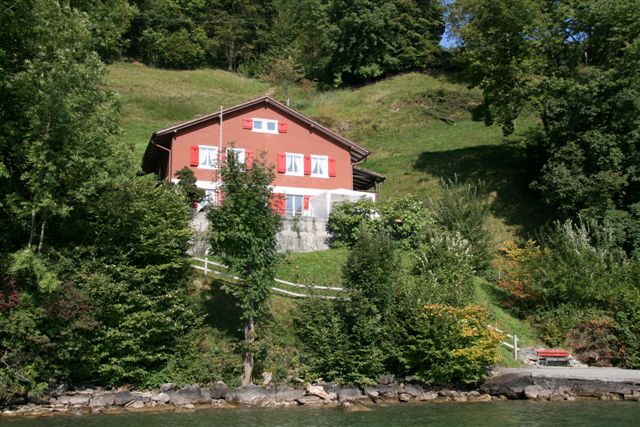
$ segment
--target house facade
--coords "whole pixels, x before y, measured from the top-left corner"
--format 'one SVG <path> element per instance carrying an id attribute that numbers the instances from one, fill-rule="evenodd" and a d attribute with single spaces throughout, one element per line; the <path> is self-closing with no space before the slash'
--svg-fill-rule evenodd
<path id="1" fill-rule="evenodd" d="M 285 216 L 296 216 L 327 217 L 333 204 L 345 200 L 356 200 L 364 197 L 375 200 L 383 176 L 357 166 L 369 155 L 369 151 L 272 98 L 266 96 L 157 131 L 152 135 L 143 158 L 142 168 L 145 173 L 156 173 L 161 179 L 176 180 L 175 173 L 186 166 L 192 169 L 197 179 L 197 186 L 204 189 L 207 195 L 206 202 L 216 204 L 221 202 L 219 165 L 223 163 L 229 150 L 234 150 L 238 161 L 251 167 L 255 159 L 265 153 L 267 162 L 275 166 L 275 177 L 272 183 L 274 195 L 274 210 Z"/>

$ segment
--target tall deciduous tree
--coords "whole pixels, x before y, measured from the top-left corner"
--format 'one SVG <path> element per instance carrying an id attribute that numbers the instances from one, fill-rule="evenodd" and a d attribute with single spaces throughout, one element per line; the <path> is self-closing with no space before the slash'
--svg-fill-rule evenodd
<path id="1" fill-rule="evenodd" d="M 270 287 L 274 277 L 274 267 L 277 256 L 276 247 L 276 235 L 280 228 L 280 218 L 271 208 L 272 192 L 269 186 L 273 179 L 272 169 L 268 167 L 264 156 L 250 168 L 238 163 L 233 152 L 229 152 L 226 164 L 221 168 L 223 202 L 222 207 L 209 210 L 208 217 L 210 224 L 210 241 L 213 252 L 221 256 L 226 264 L 241 277 L 242 284 L 235 292 L 238 304 L 242 311 L 245 346 L 243 357 L 244 370 L 242 384 L 246 385 L 250 383 L 254 362 L 254 352 L 252 346 L 256 338 L 255 324 L 264 315 Z"/>

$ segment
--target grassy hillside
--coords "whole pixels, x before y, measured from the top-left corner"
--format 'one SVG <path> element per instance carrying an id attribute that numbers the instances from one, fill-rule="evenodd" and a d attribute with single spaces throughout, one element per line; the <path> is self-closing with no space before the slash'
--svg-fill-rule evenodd
<path id="1" fill-rule="evenodd" d="M 363 166 L 388 176 L 382 187 L 382 198 L 395 198 L 410 194 L 425 198 L 438 198 L 441 177 L 452 178 L 457 175 L 460 180 L 484 180 L 493 200 L 492 218 L 489 225 L 496 245 L 505 240 L 522 238 L 540 224 L 546 214 L 528 188 L 519 135 L 504 139 L 499 128 L 472 121 L 470 110 L 480 102 L 480 94 L 442 76 L 412 73 L 398 76 L 363 87 L 323 92 L 293 87 L 290 93 L 293 107 L 371 150 L 372 154 Z M 123 139 L 135 146 L 140 158 L 152 133 L 171 124 L 266 94 L 282 99 L 281 91 L 262 82 L 219 70 L 174 71 L 153 69 L 139 64 L 120 63 L 110 66 L 109 84 L 121 95 Z M 318 253 L 294 254 L 282 259 L 277 268 L 277 277 L 301 283 L 339 285 L 341 267 L 347 254 L 344 249 Z M 269 345 L 285 358 L 295 358 L 295 338 L 292 332 L 291 313 L 297 306 L 296 301 L 274 296 L 271 311 L 274 324 L 279 336 L 268 336 Z M 537 340 L 530 327 L 500 308 L 491 284 L 478 278 L 476 289 L 478 301 L 488 307 L 497 325 L 520 336 L 524 345 L 534 345 Z M 238 325 L 232 301 L 212 283 L 207 300 L 210 325 L 233 336 Z M 507 351 L 503 351 L 503 365 L 513 364 Z M 531 123 L 525 119 L 518 124 L 524 129 Z M 287 365 L 288 362 L 273 360 L 274 365 Z"/>
<path id="2" fill-rule="evenodd" d="M 388 176 L 382 187 L 382 198 L 395 198 L 410 194 L 422 197 L 437 197 L 441 177 L 450 178 L 456 175 L 462 180 L 484 180 L 494 200 L 494 217 L 491 226 L 496 242 L 513 238 L 522 231 L 534 230 L 544 217 L 544 212 L 528 191 L 518 135 L 508 138 L 503 138 L 499 128 L 472 121 L 470 111 L 480 100 L 479 93 L 449 80 L 444 76 L 410 73 L 359 88 L 323 92 L 293 88 L 291 92 L 292 106 L 371 150 L 372 154 L 363 166 Z M 133 63 L 118 63 L 110 66 L 109 84 L 121 96 L 123 139 L 136 147 L 137 154 L 141 157 L 151 134 L 155 131 L 174 123 L 215 111 L 222 106 L 231 106 L 251 98 L 267 94 L 282 98 L 280 90 L 257 80 L 244 78 L 225 71 L 208 69 L 189 71 L 160 70 Z M 524 129 L 528 123 L 525 119 L 520 125 Z"/>

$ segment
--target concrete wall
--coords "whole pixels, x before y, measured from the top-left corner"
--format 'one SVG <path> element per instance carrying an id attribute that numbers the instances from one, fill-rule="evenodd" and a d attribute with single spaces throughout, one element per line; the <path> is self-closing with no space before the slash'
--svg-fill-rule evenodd
<path id="1" fill-rule="evenodd" d="M 304 217 L 297 217 L 295 218 L 283 218 L 281 231 L 277 235 L 278 252 L 282 253 L 301 252 L 308 252 L 328 249 L 328 243 L 329 236 L 326 230 L 327 219 Z M 202 256 L 208 247 L 208 243 L 206 240 L 206 234 L 208 226 L 208 222 L 204 212 L 199 212 L 194 217 L 191 225 L 195 232 L 191 254 Z"/>

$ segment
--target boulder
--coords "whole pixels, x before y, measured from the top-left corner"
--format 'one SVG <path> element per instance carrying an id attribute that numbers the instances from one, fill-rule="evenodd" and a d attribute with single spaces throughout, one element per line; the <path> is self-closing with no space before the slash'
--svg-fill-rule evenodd
<path id="1" fill-rule="evenodd" d="M 401 402 L 407 402 L 411 400 L 411 395 L 408 395 L 410 394 L 404 392 L 400 392 L 398 395 L 398 400 Z"/>
<path id="2" fill-rule="evenodd" d="M 139 409 L 144 407 L 145 405 L 143 404 L 145 403 L 140 400 L 134 400 L 125 405 L 125 408 L 132 409 Z"/>
<path id="3" fill-rule="evenodd" d="M 171 396 L 166 393 L 163 392 L 152 395 L 151 398 L 152 400 L 162 404 L 167 403 L 171 400 Z"/>
<path id="4" fill-rule="evenodd" d="M 271 390 L 273 395 L 276 402 L 292 402 L 305 395 L 305 391 L 301 389 L 297 389 L 290 386 L 284 385 L 277 385 Z"/>
<path id="5" fill-rule="evenodd" d="M 402 391 L 400 392 L 408 394 L 412 398 L 417 398 L 422 392 L 421 388 L 413 385 L 404 385 L 406 386 L 402 387 Z"/>
<path id="6" fill-rule="evenodd" d="M 165 393 L 176 389 L 176 385 L 172 383 L 165 383 L 160 386 L 160 391 Z"/>
<path id="7" fill-rule="evenodd" d="M 467 401 L 470 402 L 488 402 L 492 401 L 492 396 L 488 394 L 479 394 L 475 395 L 468 395 L 467 397 Z"/>
<path id="8" fill-rule="evenodd" d="M 221 381 L 217 381 L 211 386 L 210 391 L 210 395 L 212 399 L 224 399 L 226 395 L 229 390 L 229 388 L 225 383 Z"/>
<path id="9" fill-rule="evenodd" d="M 75 394 L 73 395 L 65 395 L 57 397 L 59 402 L 63 404 L 76 406 L 81 405 L 87 405 L 92 397 L 87 394 Z"/>
<path id="10" fill-rule="evenodd" d="M 296 402 L 301 405 L 308 406 L 320 406 L 324 405 L 324 400 L 317 396 L 303 396 L 296 399 Z"/>
<path id="11" fill-rule="evenodd" d="M 170 402 L 178 406 L 182 406 L 188 404 L 193 404 L 201 402 L 203 398 L 200 387 L 198 386 L 191 386 L 176 391 L 172 391 L 168 393 L 171 397 Z"/>
<path id="12" fill-rule="evenodd" d="M 339 390 L 338 395 L 338 401 L 342 403 L 342 402 L 355 401 L 359 400 L 365 397 L 359 388 L 352 386 L 346 386 Z"/>
<path id="13" fill-rule="evenodd" d="M 551 395 L 551 390 L 548 389 L 539 385 L 531 385 L 525 387 L 523 391 L 524 395 L 527 399 L 542 400 L 548 400 Z"/>
<path id="14" fill-rule="evenodd" d="M 395 376 L 392 374 L 385 374 L 381 376 L 380 376 L 378 380 L 378 383 L 383 385 L 387 385 L 392 384 L 395 380 Z"/>
<path id="15" fill-rule="evenodd" d="M 124 406 L 128 403 L 135 399 L 135 396 L 129 391 L 119 391 L 114 394 L 114 405 L 119 406 Z"/>
<path id="16" fill-rule="evenodd" d="M 483 393 L 494 395 L 503 395 L 512 399 L 516 399 L 524 397 L 524 388 L 533 384 L 532 375 L 529 373 L 509 373 L 488 378 L 481 386 L 480 389 Z"/>
<path id="17" fill-rule="evenodd" d="M 233 404 L 250 405 L 262 405 L 269 401 L 274 399 L 264 388 L 254 385 L 250 385 L 248 386 L 240 387 L 236 389 L 228 391 L 225 396 L 226 401 Z"/>
<path id="18" fill-rule="evenodd" d="M 400 388 L 396 385 L 392 384 L 388 385 L 380 384 L 376 387 L 380 397 L 393 399 L 397 398 L 398 393 Z"/>
<path id="19" fill-rule="evenodd" d="M 434 400 L 438 397 L 438 393 L 433 391 L 424 391 L 416 398 L 421 401 L 430 401 Z"/>
<path id="20" fill-rule="evenodd" d="M 308 384 L 306 388 L 306 392 L 307 394 L 312 396 L 316 396 L 324 400 L 330 400 L 330 398 L 329 394 L 325 389 L 325 388 L 321 386 L 317 386 L 310 384 Z"/>
<path id="21" fill-rule="evenodd" d="M 371 387 L 365 387 L 364 390 L 364 395 L 371 399 L 372 402 L 376 403 L 380 400 L 380 396 L 378 392 L 375 388 Z"/>
<path id="22" fill-rule="evenodd" d="M 114 394 L 110 392 L 104 392 L 94 395 L 91 399 L 88 406 L 93 407 L 105 407 L 114 405 L 115 401 Z"/>

